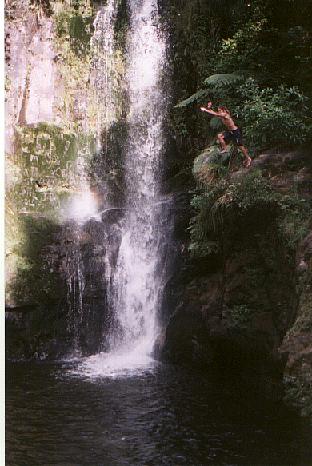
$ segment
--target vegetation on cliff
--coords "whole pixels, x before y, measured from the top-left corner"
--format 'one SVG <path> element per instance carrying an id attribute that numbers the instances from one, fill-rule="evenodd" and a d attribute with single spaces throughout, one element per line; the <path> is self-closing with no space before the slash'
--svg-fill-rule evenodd
<path id="1" fill-rule="evenodd" d="M 272 341 L 267 343 L 265 353 L 270 346 L 271 356 L 280 351 L 289 357 L 284 373 L 287 400 L 307 414 L 311 411 L 311 398 L 308 394 L 311 386 L 311 364 L 308 356 L 311 346 L 311 260 L 310 256 L 311 206 L 311 169 L 309 146 L 312 140 L 312 90 L 310 77 L 312 66 L 311 54 L 312 34 L 309 2 L 288 0 L 266 1 L 224 0 L 220 2 L 189 1 L 170 6 L 175 15 L 176 29 L 171 33 L 174 45 L 173 64 L 176 85 L 174 91 L 175 106 L 170 114 L 171 130 L 179 156 L 172 161 L 172 172 L 179 174 L 194 171 L 196 186 L 190 180 L 192 215 L 190 226 L 190 252 L 203 278 L 191 278 L 189 287 L 183 299 L 191 309 L 201 309 L 200 315 L 206 316 L 198 331 L 199 340 L 207 325 L 211 332 L 223 333 L 217 325 L 226 325 L 227 338 L 236 332 L 250 339 L 256 327 L 260 333 L 256 339 L 260 343 L 265 325 Z M 216 105 L 227 105 L 239 126 L 243 128 L 244 140 L 254 159 L 253 167 L 248 171 L 240 170 L 242 163 L 235 149 L 221 155 L 213 140 L 222 127 L 220 120 L 213 117 L 210 121 L 197 108 L 209 99 Z M 168 333 L 178 334 L 173 325 L 182 329 L 191 325 L 183 311 L 183 304 L 174 318 Z M 212 288 L 210 295 L 215 296 L 217 287 L 213 283 L 215 273 L 220 274 L 220 295 L 218 303 L 210 303 L 211 297 L 204 299 L 206 290 Z M 216 309 L 220 310 L 220 324 L 211 321 Z M 246 260 L 246 269 L 243 274 L 239 265 L 242 257 Z M 267 318 L 272 315 L 275 328 L 270 330 Z M 201 343 L 204 347 L 210 339 L 209 331 Z M 281 293 L 282 288 L 289 301 L 284 302 Z M 200 318 L 193 315 L 193 325 Z M 193 289 L 197 289 L 198 297 L 194 296 Z M 306 253 L 300 253 L 304 245 Z"/>
<path id="2" fill-rule="evenodd" d="M 277 2 L 261 2 L 255 1 L 241 5 L 245 2 L 232 2 L 237 15 L 233 22 L 233 32 L 218 30 L 218 35 L 214 30 L 214 38 L 204 57 L 197 57 L 201 62 L 199 67 L 198 81 L 203 81 L 204 86 L 194 94 L 178 104 L 178 108 L 190 106 L 208 98 L 231 109 L 231 113 L 236 117 L 239 126 L 242 126 L 247 145 L 255 152 L 274 146 L 288 146 L 292 144 L 301 144 L 312 139 L 311 101 L 312 91 L 309 76 L 311 65 L 310 51 L 311 41 L 311 24 L 306 20 L 307 5 L 302 2 L 302 10 L 298 14 L 298 5 L 291 1 L 281 0 Z M 214 118 L 210 121 L 210 137 L 220 128 L 220 122 Z"/>
<path id="3" fill-rule="evenodd" d="M 311 97 L 312 89 L 308 71 L 312 65 L 310 54 L 311 38 L 311 24 L 307 18 L 308 8 L 305 2 L 299 2 L 300 6 L 289 0 L 273 1 L 257 2 L 236 1 L 206 6 L 202 3 L 191 2 L 184 10 L 181 21 L 185 21 L 184 39 L 190 38 L 190 47 L 185 46 L 184 52 L 190 53 L 193 81 L 187 76 L 180 78 L 184 95 L 197 82 L 197 92 L 178 103 L 172 117 L 174 134 L 177 141 L 182 137 L 181 145 L 190 158 L 196 156 L 197 145 L 209 142 L 223 126 L 219 118 L 211 118 L 209 126 L 206 118 L 199 113 L 196 105 L 208 98 L 231 109 L 237 124 L 243 128 L 244 139 L 254 155 L 265 149 L 294 147 L 312 141 Z M 243 179 L 228 179 L 236 154 L 232 152 L 230 156 L 220 156 L 216 147 L 212 145 L 195 162 L 194 171 L 199 183 L 199 189 L 192 202 L 196 212 L 191 224 L 191 251 L 204 251 L 215 250 L 216 245 L 207 233 L 212 224 L 217 235 L 216 222 L 224 219 L 231 211 L 233 218 L 241 211 L 245 211 L 253 205 L 273 204 L 277 209 L 281 235 L 286 235 L 293 248 L 307 233 L 308 203 L 296 193 L 289 193 L 286 197 L 275 191 L 268 180 L 263 178 L 260 172 L 251 173 Z M 175 67 L 181 66 L 182 40 L 177 44 L 174 61 Z M 193 41 L 201 45 L 200 50 L 194 50 Z M 192 148 L 187 142 L 188 138 L 195 142 Z M 180 167 L 191 160 L 182 159 Z M 198 86 L 201 82 L 205 85 L 198 90 Z"/>

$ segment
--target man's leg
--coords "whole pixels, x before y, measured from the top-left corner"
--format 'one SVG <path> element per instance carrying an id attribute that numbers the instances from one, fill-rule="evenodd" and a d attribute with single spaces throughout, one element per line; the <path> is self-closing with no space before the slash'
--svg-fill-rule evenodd
<path id="1" fill-rule="evenodd" d="M 239 145 L 238 147 L 245 157 L 246 161 L 245 159 L 244 165 L 246 168 L 250 167 L 252 160 L 249 155 L 246 147 L 242 145 Z"/>
<path id="2" fill-rule="evenodd" d="M 225 141 L 223 133 L 220 133 L 217 135 L 217 139 L 221 146 L 222 150 L 222 152 L 226 152 L 227 150 L 227 145 Z"/>

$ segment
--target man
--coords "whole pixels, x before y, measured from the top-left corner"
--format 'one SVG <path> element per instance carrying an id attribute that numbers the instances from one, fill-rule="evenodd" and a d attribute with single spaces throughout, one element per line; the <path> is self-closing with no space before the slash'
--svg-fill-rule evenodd
<path id="1" fill-rule="evenodd" d="M 226 126 L 227 130 L 223 132 L 218 134 L 217 138 L 222 148 L 221 153 L 226 153 L 228 145 L 231 141 L 236 144 L 245 157 L 244 165 L 246 168 L 250 167 L 252 161 L 248 153 L 247 148 L 243 145 L 242 138 L 242 133 L 238 126 L 236 126 L 232 118 L 228 109 L 223 106 L 219 106 L 217 112 L 216 112 L 211 109 L 212 105 L 212 102 L 208 102 L 207 107 L 200 107 L 201 110 L 221 119 L 222 123 Z"/>

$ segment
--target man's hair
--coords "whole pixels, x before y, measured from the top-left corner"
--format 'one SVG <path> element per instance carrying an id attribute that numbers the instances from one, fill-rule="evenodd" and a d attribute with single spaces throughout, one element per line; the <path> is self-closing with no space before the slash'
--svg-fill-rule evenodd
<path id="1" fill-rule="evenodd" d="M 224 106 L 219 106 L 218 108 L 223 111 L 228 112 L 226 113 L 230 113 L 230 111 Z"/>

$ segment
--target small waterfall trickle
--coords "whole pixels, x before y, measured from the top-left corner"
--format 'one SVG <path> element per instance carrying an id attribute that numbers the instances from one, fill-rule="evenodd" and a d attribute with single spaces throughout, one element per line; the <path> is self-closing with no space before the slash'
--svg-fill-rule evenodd
<path id="1" fill-rule="evenodd" d="M 67 286 L 67 299 L 69 310 L 68 316 L 67 329 L 72 336 L 72 344 L 71 346 L 72 356 L 77 357 L 81 355 L 79 338 L 81 325 L 83 316 L 83 294 L 85 286 L 84 273 L 84 269 L 79 242 L 80 234 L 78 225 L 72 225 L 72 238 L 71 247 L 67 247 L 67 250 L 65 260 L 66 280 Z"/>
<path id="2" fill-rule="evenodd" d="M 102 130 L 108 128 L 116 119 L 115 84 L 114 37 L 114 29 L 117 13 L 118 0 L 107 0 L 107 4 L 99 9 L 94 24 L 94 34 L 91 40 L 91 48 L 93 57 L 91 74 L 90 79 L 90 84 L 95 91 L 96 113 L 97 141 L 98 149 L 100 149 L 102 144 L 101 137 Z"/>
<path id="3" fill-rule="evenodd" d="M 90 188 L 90 176 L 88 163 L 91 154 L 80 148 L 76 162 L 75 176 L 77 180 L 72 181 L 76 188 L 68 200 L 63 202 L 62 217 L 65 222 L 64 235 L 68 240 L 63 268 L 67 286 L 67 301 L 68 307 L 67 330 L 71 338 L 70 351 L 70 357 L 79 357 L 83 352 L 82 341 L 85 345 L 87 322 L 91 315 L 90 302 L 94 293 L 90 281 L 90 271 L 86 280 L 85 263 L 88 263 L 88 255 L 82 252 L 83 242 L 86 235 L 86 226 L 91 220 L 100 221 L 101 217 L 96 195 Z M 115 87 L 114 74 L 115 63 L 114 58 L 114 28 L 117 12 L 118 0 L 107 0 L 107 4 L 99 9 L 94 22 L 94 34 L 91 41 L 92 60 L 90 78 L 90 86 L 94 93 L 95 106 L 94 111 L 94 121 L 90 121 L 92 129 L 96 128 L 96 142 L 98 152 L 102 147 L 102 136 L 103 130 L 107 131 L 116 118 L 114 91 Z M 93 255 L 89 260 L 93 261 L 96 267 L 97 254 L 94 250 L 88 253 Z M 110 267 L 105 255 L 105 270 Z M 101 296 L 102 290 L 98 288 L 98 292 Z M 89 296 L 85 297 L 86 289 Z M 104 243 L 104 233 L 102 239 Z"/>
<path id="4" fill-rule="evenodd" d="M 127 83 L 128 95 L 127 137 L 123 150 L 125 178 L 125 186 L 123 216 L 117 221 L 121 239 L 117 257 L 113 266 L 109 258 L 109 244 L 106 259 L 106 281 L 107 303 L 113 310 L 114 317 L 109 333 L 106 337 L 108 351 L 89 358 L 83 362 L 81 369 L 85 374 L 96 375 L 122 373 L 151 365 L 153 348 L 158 329 L 158 317 L 166 274 L 165 257 L 165 249 L 170 237 L 169 202 L 161 195 L 161 184 L 164 150 L 165 152 L 164 123 L 167 101 L 162 81 L 165 72 L 166 36 L 163 32 L 158 14 L 158 0 L 130 0 L 129 5 L 130 21 L 127 38 L 126 59 L 127 69 L 125 79 Z M 105 24 L 111 24 L 116 15 L 113 11 L 116 4 L 113 0 L 109 0 L 106 7 L 107 11 L 98 16 L 94 42 L 113 48 L 111 37 L 103 40 Z M 104 86 L 103 91 L 106 96 L 106 114 L 113 118 L 110 106 L 113 101 L 113 88 L 109 77 L 111 73 L 110 64 L 106 64 L 99 73 L 104 73 L 97 82 Z"/>

